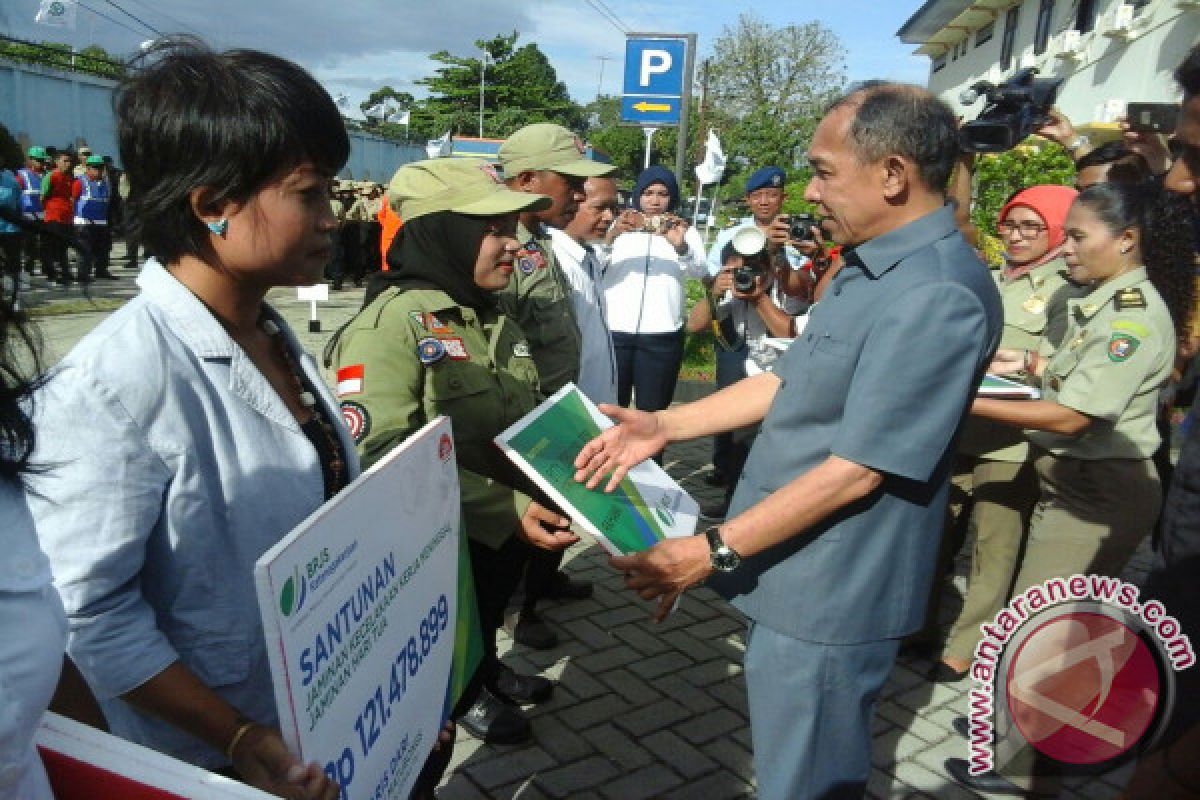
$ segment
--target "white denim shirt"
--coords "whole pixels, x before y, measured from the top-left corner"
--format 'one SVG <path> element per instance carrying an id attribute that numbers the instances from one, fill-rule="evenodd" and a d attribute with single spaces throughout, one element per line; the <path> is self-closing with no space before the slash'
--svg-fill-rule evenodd
<path id="1" fill-rule="evenodd" d="M 602 260 L 562 230 L 549 228 L 556 260 L 571 287 L 571 297 L 581 338 L 580 365 L 577 386 L 592 402 L 616 404 L 617 400 L 617 369 L 611 336 L 606 322 L 603 292 L 600 288 L 603 271 Z"/>
<path id="2" fill-rule="evenodd" d="M 168 271 L 151 259 L 137 279 L 142 293 L 99 325 L 72 350 L 35 397 L 36 462 L 51 467 L 32 482 L 31 504 L 40 540 L 50 560 L 69 620 L 68 651 L 97 695 L 114 733 L 207 768 L 228 764 L 224 754 L 167 723 L 141 713 L 118 698 L 179 661 L 236 708 L 260 723 L 275 724 L 277 716 L 252 573 L 255 560 L 324 502 L 323 476 L 316 451 L 272 386 L 206 307 Z M 354 445 L 316 365 L 278 314 L 268 308 L 295 360 L 316 390 L 321 408 L 335 426 L 351 478 L 359 473 Z"/>

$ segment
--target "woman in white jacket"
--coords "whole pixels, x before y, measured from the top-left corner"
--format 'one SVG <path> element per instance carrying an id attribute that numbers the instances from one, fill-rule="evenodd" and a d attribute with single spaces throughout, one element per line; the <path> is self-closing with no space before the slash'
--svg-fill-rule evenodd
<path id="1" fill-rule="evenodd" d="M 633 209 L 623 212 L 610 231 L 612 249 L 604 280 L 605 303 L 618 367 L 618 403 L 628 407 L 632 395 L 638 409 L 652 411 L 666 408 L 671 402 L 683 354 L 686 276 L 700 278 L 707 274 L 702 238 L 686 221 L 671 213 L 678 205 L 679 191 L 675 175 L 665 167 L 654 165 L 643 172 L 637 180 L 633 197 Z"/>

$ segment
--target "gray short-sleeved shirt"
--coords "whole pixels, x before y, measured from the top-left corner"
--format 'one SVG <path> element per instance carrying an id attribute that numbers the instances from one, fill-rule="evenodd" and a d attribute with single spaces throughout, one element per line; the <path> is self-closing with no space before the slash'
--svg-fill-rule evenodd
<path id="1" fill-rule="evenodd" d="M 1004 318 L 999 296 L 988 271 L 959 233 L 950 208 L 944 207 L 846 252 L 846 263 L 813 311 L 805 331 L 776 364 L 775 373 L 783 381 L 763 423 L 733 499 L 731 517 L 835 455 L 884 473 L 882 489 L 831 516 L 813 529 L 747 560 L 734 574 L 714 576 L 709 582 L 752 619 L 787 635 L 818 642 L 851 643 L 901 636 L 919 627 L 941 532 L 953 440 L 999 338 Z"/>

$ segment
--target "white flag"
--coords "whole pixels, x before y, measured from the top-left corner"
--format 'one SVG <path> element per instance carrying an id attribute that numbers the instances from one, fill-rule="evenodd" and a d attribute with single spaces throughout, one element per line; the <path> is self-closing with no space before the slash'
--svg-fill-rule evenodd
<path id="1" fill-rule="evenodd" d="M 77 9 L 76 0 L 41 0 L 40 6 L 35 18 L 36 23 L 57 27 L 66 27 L 75 30 L 76 24 L 76 13 Z"/>
<path id="2" fill-rule="evenodd" d="M 428 158 L 437 158 L 450 156 L 452 152 L 452 142 L 451 131 L 447 131 L 442 137 L 427 141 L 426 150 Z"/>
<path id="3" fill-rule="evenodd" d="M 385 107 L 383 103 L 379 103 L 368 108 L 363 112 L 365 117 L 372 119 L 383 119 L 386 113 Z"/>
<path id="4" fill-rule="evenodd" d="M 406 126 L 410 124 L 410 111 L 406 110 L 404 111 L 396 110 L 387 116 L 387 121 L 397 124 L 406 125 Z"/>
<path id="5" fill-rule="evenodd" d="M 705 156 L 703 161 L 695 167 L 695 173 L 701 185 L 719 183 L 724 173 L 726 160 L 722 147 L 714 130 L 709 129 L 705 147 Z"/>

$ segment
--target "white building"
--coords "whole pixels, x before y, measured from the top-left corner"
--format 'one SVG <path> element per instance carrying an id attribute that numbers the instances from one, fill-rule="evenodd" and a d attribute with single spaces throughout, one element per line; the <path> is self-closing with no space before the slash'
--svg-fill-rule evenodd
<path id="1" fill-rule="evenodd" d="M 903 42 L 920 45 L 916 52 L 931 57 L 928 87 L 969 121 L 983 109 L 983 99 L 967 108 L 959 100 L 960 92 L 982 79 L 998 85 L 1021 67 L 1037 67 L 1039 77 L 1064 77 L 1056 105 L 1080 128 L 1095 133 L 1116 128 L 1110 123 L 1123 114 L 1126 102 L 1177 102 L 1181 95 L 1171 75 L 1191 47 L 1200 41 L 1200 0 L 927 0 L 896 34 Z"/>

